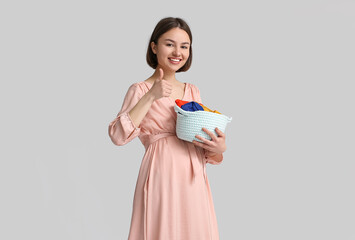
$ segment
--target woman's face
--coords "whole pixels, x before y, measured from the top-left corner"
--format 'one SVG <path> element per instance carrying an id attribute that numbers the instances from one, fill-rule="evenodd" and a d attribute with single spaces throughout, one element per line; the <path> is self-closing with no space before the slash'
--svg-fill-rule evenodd
<path id="1" fill-rule="evenodd" d="M 179 28 L 174 28 L 161 35 L 157 44 L 151 43 L 152 50 L 157 56 L 158 64 L 157 69 L 161 68 L 165 71 L 171 71 L 175 72 L 182 67 L 183 67 L 189 57 L 190 39 L 188 34 L 183 30 Z"/>

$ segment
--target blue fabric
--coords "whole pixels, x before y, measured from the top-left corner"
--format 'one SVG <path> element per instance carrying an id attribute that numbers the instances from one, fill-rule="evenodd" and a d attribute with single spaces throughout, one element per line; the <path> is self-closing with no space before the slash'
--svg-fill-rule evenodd
<path id="1" fill-rule="evenodd" d="M 181 106 L 181 110 L 182 109 L 186 111 L 200 111 L 198 110 L 204 111 L 203 107 L 201 105 L 194 101 L 190 101 L 192 102 L 189 102 Z"/>

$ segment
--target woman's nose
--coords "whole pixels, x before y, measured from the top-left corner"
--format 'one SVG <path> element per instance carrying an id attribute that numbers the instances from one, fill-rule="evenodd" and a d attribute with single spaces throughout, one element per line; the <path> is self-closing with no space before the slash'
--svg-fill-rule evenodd
<path id="1" fill-rule="evenodd" d="M 173 52 L 174 55 L 176 56 L 180 56 L 181 53 L 180 52 L 179 48 L 175 48 Z"/>

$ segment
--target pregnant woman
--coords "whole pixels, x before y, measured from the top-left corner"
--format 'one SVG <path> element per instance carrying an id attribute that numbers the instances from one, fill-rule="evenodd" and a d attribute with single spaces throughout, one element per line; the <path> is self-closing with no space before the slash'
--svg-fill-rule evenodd
<path id="1" fill-rule="evenodd" d="M 192 35 L 189 27 L 185 21 L 179 18 L 168 17 L 159 21 L 152 34 L 149 43 L 146 56 L 147 62 L 155 71 L 149 78 L 143 81 L 134 83 L 129 87 L 123 102 L 122 107 L 117 116 L 109 125 L 109 135 L 113 143 L 120 146 L 126 144 L 136 137 L 140 139 L 145 148 L 145 153 L 142 160 L 135 190 L 130 230 L 128 240 L 219 240 L 218 229 L 212 196 L 206 172 L 206 164 L 220 164 L 223 159 L 223 153 L 226 149 L 225 134 L 216 128 L 217 136 L 206 129 L 202 129 L 213 139 L 208 140 L 200 136 L 195 137 L 203 142 L 196 141 L 192 143 L 178 139 L 175 130 L 177 117 L 174 109 L 175 99 L 181 99 L 185 101 L 195 101 L 201 103 L 199 90 L 195 85 L 188 83 L 183 83 L 176 79 L 176 72 L 185 72 L 190 68 L 192 61 Z"/>

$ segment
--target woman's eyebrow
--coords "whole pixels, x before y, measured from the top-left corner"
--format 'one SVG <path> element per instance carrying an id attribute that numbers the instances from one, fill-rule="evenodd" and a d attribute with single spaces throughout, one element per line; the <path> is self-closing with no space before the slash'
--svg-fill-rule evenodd
<path id="1" fill-rule="evenodd" d="M 165 39 L 165 41 L 170 41 L 174 43 L 175 43 L 175 41 L 170 39 Z M 191 44 L 188 42 L 183 42 L 180 44 Z"/>

